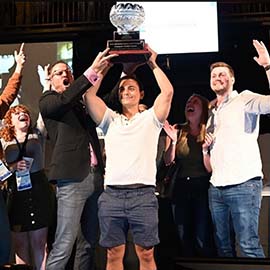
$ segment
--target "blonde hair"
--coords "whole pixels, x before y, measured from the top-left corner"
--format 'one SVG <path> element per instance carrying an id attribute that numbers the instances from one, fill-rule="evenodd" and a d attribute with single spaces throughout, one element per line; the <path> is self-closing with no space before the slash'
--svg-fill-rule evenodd
<path id="1" fill-rule="evenodd" d="M 185 123 L 181 125 L 181 127 L 177 142 L 176 148 L 176 152 L 177 156 L 182 155 L 186 156 L 187 155 L 188 155 L 190 150 L 187 141 L 187 137 L 190 132 L 190 124 L 187 120 Z M 197 137 L 196 141 L 202 143 L 204 140 L 206 132 L 206 125 L 208 117 L 209 101 L 204 97 L 198 94 L 194 94 L 190 97 L 197 97 L 201 100 L 202 104 L 202 112 L 199 125 L 200 129 L 200 131 Z"/>

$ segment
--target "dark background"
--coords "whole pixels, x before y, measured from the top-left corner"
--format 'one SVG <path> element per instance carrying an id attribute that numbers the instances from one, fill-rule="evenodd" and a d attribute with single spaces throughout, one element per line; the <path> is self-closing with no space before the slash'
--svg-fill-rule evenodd
<path id="1" fill-rule="evenodd" d="M 269 32 L 270 20 L 270 1 L 218 1 L 219 52 L 213 53 L 202 53 L 163 55 L 158 56 L 158 63 L 168 76 L 173 84 L 175 90 L 169 121 L 173 123 L 184 121 L 184 105 L 189 96 L 193 93 L 202 94 L 211 100 L 215 97 L 209 86 L 209 67 L 212 62 L 219 61 L 224 61 L 228 63 L 234 68 L 236 79 L 235 88 L 239 91 L 247 89 L 263 94 L 270 94 L 268 84 L 264 70 L 252 58 L 257 54 L 252 44 L 253 39 L 262 40 L 270 50 Z M 109 20 L 110 9 L 116 1 L 35 1 L 0 1 L 0 43 L 41 42 L 73 40 L 74 50 L 73 66 L 75 78 L 79 76 L 90 65 L 97 53 L 106 47 L 107 40 L 112 39 L 114 28 Z M 143 102 L 150 107 L 159 91 L 150 68 L 146 65 L 139 68 L 136 73 L 143 83 L 145 90 L 145 97 Z M 117 64 L 112 68 L 105 79 L 100 91 L 101 96 L 108 93 L 117 81 L 121 72 L 121 65 Z M 269 116 L 261 116 L 260 134 L 270 132 Z"/>

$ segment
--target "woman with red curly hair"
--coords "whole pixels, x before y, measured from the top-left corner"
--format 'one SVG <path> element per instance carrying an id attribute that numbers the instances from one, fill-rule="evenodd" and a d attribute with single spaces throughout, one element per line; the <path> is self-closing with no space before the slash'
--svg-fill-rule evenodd
<path id="1" fill-rule="evenodd" d="M 0 96 L 0 121 L 2 119 L 9 108 L 16 98 L 20 88 L 21 84 L 23 71 L 25 60 L 24 47 L 24 43 L 22 43 L 18 52 L 15 49 L 14 53 L 14 57 L 16 64 L 15 70 L 9 79 L 7 83 Z M 7 213 L 6 205 L 3 194 L 2 189 L 2 183 L 0 180 L 0 240 L 1 238 L 0 245 L 0 265 L 3 265 L 9 262 L 11 246 L 11 238 Z"/>
<path id="2" fill-rule="evenodd" d="M 35 263 L 36 269 L 45 270 L 45 264 L 47 256 L 47 239 L 48 227 L 52 219 L 52 193 L 44 169 L 42 142 L 43 137 L 41 130 L 31 128 L 31 121 L 29 109 L 23 105 L 17 105 L 8 110 L 3 120 L 4 125 L 0 133 L 2 147 L 3 149 L 3 157 L 8 167 L 14 173 L 8 180 L 9 197 L 8 198 L 8 211 L 13 243 L 16 256 L 16 263 L 23 264 L 31 264 L 30 250 L 32 249 L 33 258 Z"/>

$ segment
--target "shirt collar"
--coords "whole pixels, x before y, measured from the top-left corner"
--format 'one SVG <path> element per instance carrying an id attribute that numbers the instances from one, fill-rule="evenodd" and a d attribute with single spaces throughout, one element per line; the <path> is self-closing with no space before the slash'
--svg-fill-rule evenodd
<path id="1" fill-rule="evenodd" d="M 239 95 L 237 91 L 238 90 L 233 90 L 231 93 L 226 96 L 222 103 L 223 104 L 224 104 L 231 100 L 237 96 Z M 217 100 L 218 99 L 215 99 L 210 102 L 210 107 L 208 108 L 212 109 L 216 108 Z"/>
<path id="2" fill-rule="evenodd" d="M 140 112 L 137 112 L 135 115 L 130 118 L 130 119 L 123 114 L 121 114 L 121 118 L 125 120 L 128 120 L 129 121 L 137 118 L 138 116 L 139 114 L 140 116 Z"/>

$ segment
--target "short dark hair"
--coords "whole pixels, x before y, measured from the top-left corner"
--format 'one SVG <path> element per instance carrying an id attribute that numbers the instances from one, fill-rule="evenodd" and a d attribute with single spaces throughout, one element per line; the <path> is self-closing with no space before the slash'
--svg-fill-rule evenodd
<path id="1" fill-rule="evenodd" d="M 72 70 L 70 66 L 64 61 L 63 60 L 59 60 L 55 62 L 49 66 L 48 71 L 50 75 L 51 73 L 51 72 L 54 66 L 56 66 L 58 64 L 64 64 L 71 70 Z"/>
<path id="2" fill-rule="evenodd" d="M 122 81 L 131 79 L 137 82 L 137 83 L 139 87 L 140 92 L 143 91 L 143 86 L 140 80 L 138 79 L 137 78 L 135 75 L 124 75 L 126 76 L 121 77 L 118 82 L 117 85 L 117 89 L 119 89 L 119 87 Z"/>

